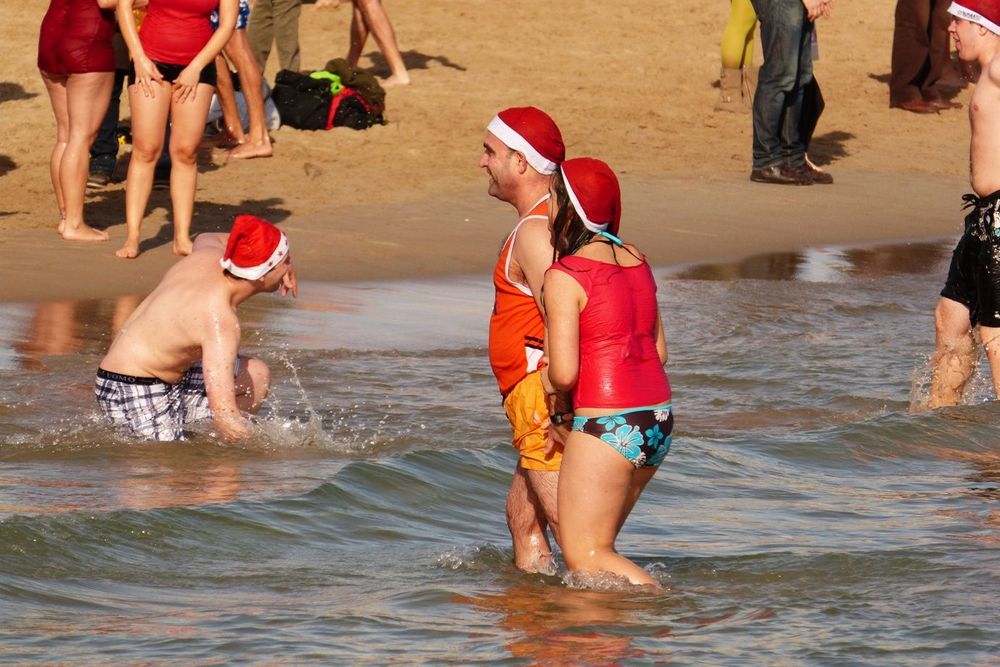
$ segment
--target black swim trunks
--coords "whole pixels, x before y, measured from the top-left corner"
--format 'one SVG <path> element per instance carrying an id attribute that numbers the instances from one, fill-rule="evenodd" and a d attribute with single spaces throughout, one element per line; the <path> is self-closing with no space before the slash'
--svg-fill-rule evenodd
<path id="1" fill-rule="evenodd" d="M 972 325 L 980 324 L 989 327 L 1000 327 L 1000 190 L 985 197 L 980 198 L 970 194 L 962 196 L 966 207 L 975 207 L 966 217 L 963 235 L 955 247 L 946 283 L 940 295 L 964 305 L 968 308 Z"/>
<path id="2" fill-rule="evenodd" d="M 164 80 L 171 83 L 177 79 L 181 72 L 185 69 L 185 65 L 165 63 L 153 61 Z M 207 84 L 215 87 L 217 80 L 217 73 L 214 61 L 202 69 L 199 76 L 199 83 Z M 133 85 L 136 81 L 136 75 L 134 67 L 130 62 L 128 77 L 128 84 Z"/>

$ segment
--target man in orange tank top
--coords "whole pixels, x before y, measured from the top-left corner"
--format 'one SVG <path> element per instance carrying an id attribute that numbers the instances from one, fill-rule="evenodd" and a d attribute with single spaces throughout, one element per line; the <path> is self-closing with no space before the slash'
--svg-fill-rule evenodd
<path id="1" fill-rule="evenodd" d="M 571 417 L 567 398 L 546 395 L 538 372 L 544 353 L 544 322 L 541 312 L 540 292 L 545 271 L 554 260 L 548 225 L 548 191 L 553 175 L 566 156 L 560 130 L 547 114 L 531 106 L 503 110 L 489 122 L 479 165 L 487 172 L 489 195 L 514 206 L 520 219 L 503 244 L 494 272 L 495 302 L 490 324 L 489 355 L 513 434 L 513 446 L 519 451 L 519 459 L 508 494 L 506 511 L 516 566 L 526 571 L 552 571 L 551 549 L 546 530 L 550 527 L 558 542 L 556 494 L 562 445 L 551 440 L 550 409 L 555 413 L 551 420 L 561 423 Z"/>

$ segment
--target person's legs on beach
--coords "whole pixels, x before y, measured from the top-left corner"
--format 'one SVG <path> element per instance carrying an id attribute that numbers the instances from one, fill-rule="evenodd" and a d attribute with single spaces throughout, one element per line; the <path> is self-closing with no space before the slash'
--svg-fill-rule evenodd
<path id="1" fill-rule="evenodd" d="M 170 193 L 172 208 L 172 219 L 174 228 L 173 253 L 179 256 L 189 255 L 192 249 L 190 234 L 197 181 L 197 152 L 204 130 L 214 87 L 205 83 L 198 83 L 195 99 L 182 102 L 172 101 L 170 106 L 171 132 L 169 147 L 171 162 Z"/>
<path id="2" fill-rule="evenodd" d="M 631 509 L 658 468 L 652 466 L 637 470 L 626 458 L 608 444 L 593 436 L 574 431 L 569 437 L 564 452 L 558 490 L 558 508 L 561 530 L 561 545 L 567 567 L 572 571 L 593 574 L 606 572 L 627 578 L 633 584 L 660 586 L 658 582 L 645 570 L 615 551 L 615 540 Z"/>
<path id="3" fill-rule="evenodd" d="M 356 67 L 369 33 L 371 33 L 387 61 L 391 74 L 382 84 L 386 86 L 410 84 L 410 78 L 401 55 L 391 23 L 380 0 L 353 0 L 353 13 L 350 33 L 351 38 L 347 61 L 350 66 Z"/>
<path id="4" fill-rule="evenodd" d="M 62 157 L 67 145 L 69 133 L 69 114 L 67 105 L 66 82 L 67 77 L 58 75 L 52 75 L 42 72 L 43 81 L 46 87 L 56 121 L 56 138 L 49 160 L 50 177 L 55 195 L 59 212 L 59 221 L 57 225 L 57 232 L 61 234 L 64 228 L 65 212 L 65 201 L 60 182 L 59 174 Z"/>
<path id="5" fill-rule="evenodd" d="M 928 408 L 935 408 L 956 405 L 961 399 L 966 384 L 973 370 L 976 349 L 968 307 L 949 298 L 941 297 L 935 309 L 935 351 L 931 365 L 931 386 Z M 994 384 L 1000 375 L 1000 369 L 994 369 Z M 991 358 L 991 370 L 994 362 Z"/>
<path id="6" fill-rule="evenodd" d="M 97 188 L 104 187 L 110 182 L 117 163 L 117 155 L 119 150 L 118 133 L 117 134 L 120 111 L 120 100 L 127 71 L 123 70 L 115 70 L 114 77 L 108 107 L 90 150 L 90 155 L 87 186 Z"/>
<path id="7" fill-rule="evenodd" d="M 153 83 L 154 96 L 146 97 L 137 83 L 128 86 L 132 127 L 132 147 L 126 182 L 126 241 L 116 254 L 119 258 L 129 259 L 138 257 L 141 227 L 152 187 L 155 167 L 162 151 L 171 103 L 171 85 L 166 82 L 160 84 Z"/>
<path id="8" fill-rule="evenodd" d="M 274 41 L 281 69 L 299 71 L 300 67 L 299 22 L 301 11 L 302 0 L 273 0 Z M 251 19 L 253 14 L 254 9 L 251 13 Z"/>
<path id="9" fill-rule="evenodd" d="M 56 229 L 64 239 L 75 241 L 108 241 L 108 234 L 84 223 L 83 210 L 87 187 L 87 175 L 90 159 L 90 149 L 107 109 L 114 77 L 113 72 L 89 72 L 54 78 L 43 75 L 57 123 L 57 143 L 49 164 L 62 216 Z"/>
<path id="10" fill-rule="evenodd" d="M 247 107 L 248 115 L 248 131 L 243 141 L 230 152 L 231 158 L 246 158 L 269 157 L 273 154 L 272 145 L 267 131 L 264 107 L 263 84 L 261 73 L 250 47 L 245 30 L 235 30 L 223 51 L 236 68 Z M 242 125 L 240 121 L 239 129 L 242 136 Z"/>
<path id="11" fill-rule="evenodd" d="M 804 153 L 799 126 L 801 112 L 803 84 L 811 78 L 811 53 L 808 48 L 812 24 L 807 20 L 806 11 L 801 2 L 785 0 L 752 0 L 760 22 L 761 42 L 764 57 L 753 105 L 753 162 L 751 180 L 760 182 L 799 185 L 812 185 L 812 180 L 805 171 Z M 801 71 L 805 64 L 808 71 Z"/>
<path id="12" fill-rule="evenodd" d="M 719 110 L 739 112 L 750 111 L 754 89 L 749 72 L 752 66 L 753 50 L 753 39 L 757 18 L 750 0 L 731 0 L 730 15 L 721 39 L 721 54 L 722 70 L 720 76 L 720 97 L 714 109 Z"/>
<path id="13" fill-rule="evenodd" d="M 221 148 L 231 149 L 243 143 L 245 139 L 242 121 L 238 109 L 230 67 L 226 58 L 221 54 L 216 56 L 215 63 L 217 76 L 216 83 L 216 95 L 222 112 L 223 128 L 218 135 L 211 138 L 210 145 Z"/>
<path id="14" fill-rule="evenodd" d="M 274 9 L 272 0 L 255 0 L 250 15 L 247 27 L 247 37 L 251 52 L 257 62 L 259 68 L 262 72 L 265 70 L 274 39 Z"/>

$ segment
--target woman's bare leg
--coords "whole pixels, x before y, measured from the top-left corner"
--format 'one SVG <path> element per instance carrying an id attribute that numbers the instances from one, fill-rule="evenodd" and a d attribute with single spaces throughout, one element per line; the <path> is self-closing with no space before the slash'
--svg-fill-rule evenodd
<path id="1" fill-rule="evenodd" d="M 56 230 L 59 234 L 63 233 L 65 226 L 65 205 L 59 177 L 59 166 L 68 141 L 69 133 L 69 118 L 67 101 L 66 86 L 67 77 L 50 75 L 44 72 L 40 72 L 47 91 L 56 121 L 56 140 L 51 153 L 49 162 L 50 176 L 60 215 Z"/>
<path id="2" fill-rule="evenodd" d="M 141 226 L 152 187 L 155 166 L 162 149 L 170 110 L 171 86 L 166 82 L 162 84 L 154 84 L 155 97 L 146 97 L 137 83 L 127 87 L 132 115 L 132 148 L 126 183 L 126 219 L 127 237 L 123 247 L 116 252 L 117 257 L 130 259 L 138 256 Z"/>
<path id="3" fill-rule="evenodd" d="M 620 454 L 609 445 L 592 436 L 574 431 L 567 441 L 560 473 L 558 500 L 561 545 L 566 563 L 570 570 L 592 573 L 606 572 L 625 577 L 633 584 L 660 586 L 658 582 L 639 566 L 616 552 L 614 543 L 620 529 L 642 491 L 655 472 L 655 468 L 637 470 Z"/>
<path id="4" fill-rule="evenodd" d="M 89 165 L 89 151 L 108 107 L 114 76 L 113 72 L 92 72 L 69 75 L 66 84 L 67 105 L 69 120 L 69 131 L 68 140 L 59 165 L 59 178 L 65 209 L 65 217 L 61 235 L 68 240 L 95 241 L 106 241 L 110 238 L 105 231 L 95 229 L 84 223 L 84 203 Z"/>
<path id="5" fill-rule="evenodd" d="M 182 103 L 174 101 L 171 105 L 171 116 L 172 120 L 169 150 L 172 162 L 170 189 L 174 230 L 173 251 L 175 255 L 183 256 L 190 254 L 192 247 L 190 231 L 192 221 L 197 179 L 197 150 L 201 140 L 207 118 L 212 96 L 212 86 L 200 83 L 197 87 L 194 99 Z"/>

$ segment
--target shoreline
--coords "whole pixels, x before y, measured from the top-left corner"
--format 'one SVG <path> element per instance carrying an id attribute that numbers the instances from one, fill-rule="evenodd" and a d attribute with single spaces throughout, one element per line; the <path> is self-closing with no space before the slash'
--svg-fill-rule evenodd
<path id="1" fill-rule="evenodd" d="M 802 187 L 766 185 L 721 178 L 623 176 L 623 236 L 646 252 L 651 264 L 660 266 L 731 261 L 759 254 L 786 252 L 827 245 L 852 245 L 945 238 L 960 235 L 962 181 L 938 176 L 840 172 L 835 185 Z M 515 221 L 513 208 L 486 195 L 485 183 L 474 188 L 391 203 L 337 208 L 275 221 L 289 236 L 299 279 L 306 282 L 342 282 L 396 280 L 437 276 L 489 274 L 499 248 Z M 113 256 L 120 227 L 112 227 L 112 242 L 96 244 L 56 242 L 54 230 L 20 229 L 7 231 L 0 245 L 0 263 L 14 280 L 0 281 L 0 302 L 31 302 L 96 298 L 149 293 L 176 258 L 170 253 L 169 226 L 163 225 L 154 247 L 135 260 L 120 260 Z M 215 221 L 196 225 L 198 232 L 226 229 L 224 219 L 208 215 Z"/>

